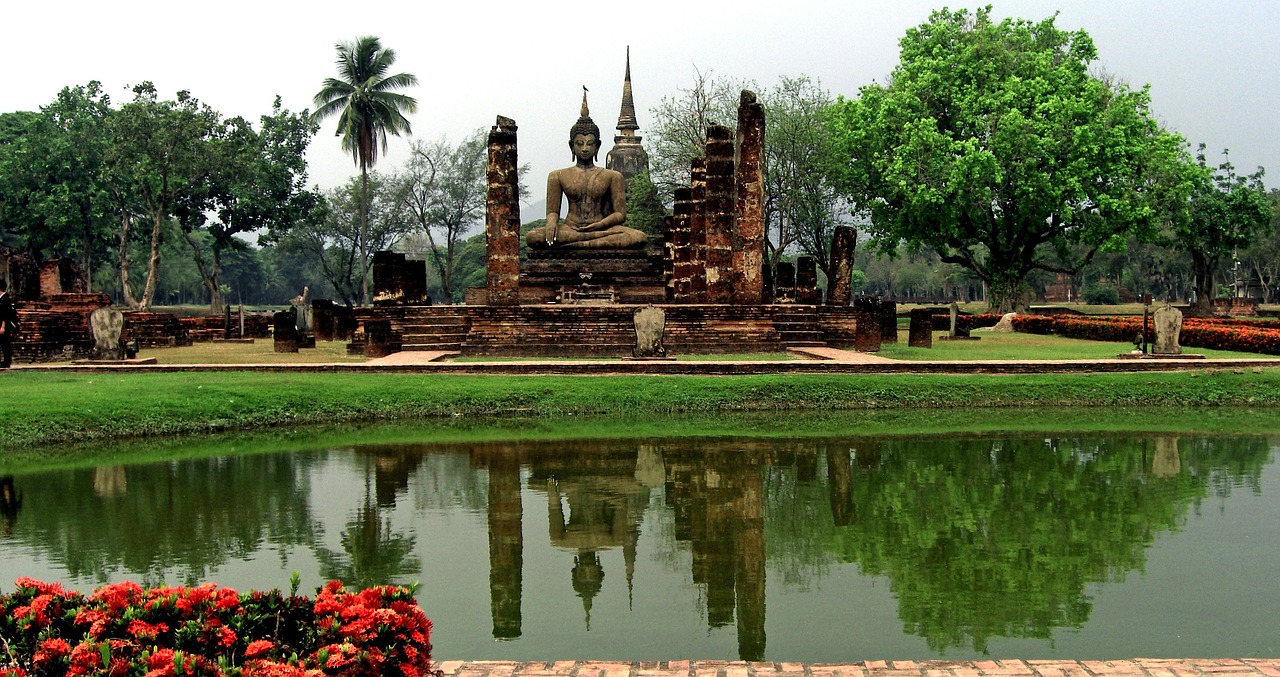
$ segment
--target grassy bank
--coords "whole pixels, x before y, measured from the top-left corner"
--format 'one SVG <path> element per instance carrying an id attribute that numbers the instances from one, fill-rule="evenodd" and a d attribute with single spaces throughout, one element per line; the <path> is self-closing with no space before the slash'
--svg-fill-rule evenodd
<path id="1" fill-rule="evenodd" d="M 678 376 L 498 376 L 233 372 L 163 373 L 49 373 L 9 372 L 0 377 L 0 446 L 9 449 L 52 443 L 238 430 L 259 430 L 283 426 L 506 415 L 557 421 L 570 417 L 597 414 L 638 416 L 780 410 L 809 411 L 986 407 L 1090 407 L 1097 411 L 1126 407 L 1248 406 L 1280 409 L 1280 368 L 1176 373 L 996 375 L 765 375 L 726 377 Z"/>

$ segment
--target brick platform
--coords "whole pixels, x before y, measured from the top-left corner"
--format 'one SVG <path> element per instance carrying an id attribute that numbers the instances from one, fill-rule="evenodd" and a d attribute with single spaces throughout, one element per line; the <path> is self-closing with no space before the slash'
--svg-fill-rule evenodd
<path id="1" fill-rule="evenodd" d="M 484 661 L 443 661 L 435 666 L 444 677 L 1188 677 L 1206 675 L 1240 675 L 1264 677 L 1280 677 L 1280 659 L 1145 659 L 1098 661 L 1043 660 L 933 661 L 872 661 L 853 663 L 827 664 L 709 661 L 620 662 L 614 661 L 566 661 L 544 662 Z"/>

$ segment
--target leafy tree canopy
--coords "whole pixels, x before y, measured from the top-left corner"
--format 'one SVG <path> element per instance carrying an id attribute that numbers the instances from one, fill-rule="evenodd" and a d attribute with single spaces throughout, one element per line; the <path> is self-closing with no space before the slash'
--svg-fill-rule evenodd
<path id="1" fill-rule="evenodd" d="M 901 39 L 901 61 L 886 83 L 863 87 L 857 100 L 841 100 L 829 110 L 828 127 L 840 154 L 837 183 L 870 217 L 870 230 L 880 247 L 891 249 L 900 241 L 934 248 L 944 261 L 964 265 L 989 284 L 993 309 L 1008 310 L 1019 304 L 1025 277 L 1034 270 L 1074 273 L 1103 246 L 1119 246 L 1130 232 L 1148 240 L 1184 207 L 1191 183 L 1184 169 L 1188 153 L 1182 137 L 1162 130 L 1149 111 L 1150 92 L 1089 74 L 1097 52 L 1086 32 L 1058 30 L 1052 17 L 1036 23 L 1020 19 L 992 20 L 990 6 L 977 12 L 940 10 Z"/>

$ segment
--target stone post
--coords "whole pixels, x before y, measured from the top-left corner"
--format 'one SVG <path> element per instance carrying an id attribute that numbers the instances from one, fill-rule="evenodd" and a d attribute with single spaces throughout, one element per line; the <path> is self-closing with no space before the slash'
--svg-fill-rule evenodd
<path id="1" fill-rule="evenodd" d="M 488 136 L 488 152 L 486 218 L 487 304 L 494 306 L 513 306 L 519 303 L 519 244 L 520 228 L 518 194 L 517 127 L 514 120 L 499 115 Z"/>
<path id="2" fill-rule="evenodd" d="M 826 301 L 827 305 L 847 306 L 851 303 L 852 297 L 851 283 L 855 254 L 857 231 L 849 226 L 836 226 L 832 239 L 830 257 L 832 277 L 828 282 L 828 292 Z"/>
<path id="3" fill-rule="evenodd" d="M 733 236 L 736 229 L 736 204 L 734 198 L 734 164 L 732 130 L 722 125 L 711 125 L 708 129 L 705 155 L 706 161 L 706 270 L 707 303 L 727 303 L 731 300 L 734 287 L 733 250 Z"/>
<path id="4" fill-rule="evenodd" d="M 862 296 L 854 299 L 855 319 L 856 324 L 854 349 L 859 352 L 878 352 L 881 346 L 880 302 L 878 297 Z"/>
<path id="5" fill-rule="evenodd" d="M 801 256 L 797 258 L 795 273 L 795 300 L 797 304 L 816 305 L 820 302 L 820 296 L 817 284 L 817 273 L 816 260 L 811 256 Z"/>
<path id="6" fill-rule="evenodd" d="M 395 338 L 390 320 L 380 319 L 367 319 L 363 322 L 365 338 L 363 350 L 365 357 L 374 358 L 384 357 L 398 351 L 399 347 L 395 345 Z"/>
<path id="7" fill-rule="evenodd" d="M 674 303 L 689 303 L 691 294 L 691 278 L 694 273 L 694 248 L 691 229 L 691 189 L 686 187 L 675 189 L 673 211 L 668 237 L 671 246 L 673 273 L 669 282 L 670 300 Z"/>
<path id="8" fill-rule="evenodd" d="M 273 351 L 279 353 L 298 353 L 300 340 L 296 326 L 296 307 L 291 309 L 274 313 L 273 318 Z"/>
<path id="9" fill-rule="evenodd" d="M 932 308 L 915 308 L 910 311 L 909 337 L 908 342 L 909 347 L 932 348 L 932 336 L 933 316 L 936 310 Z"/>
<path id="10" fill-rule="evenodd" d="M 1181 311 L 1170 305 L 1163 305 L 1154 312 L 1154 325 L 1155 341 L 1152 347 L 1152 354 L 1159 355 L 1180 355 L 1182 351 L 1179 340 L 1182 321 L 1183 317 Z"/>
<path id="11" fill-rule="evenodd" d="M 766 261 L 762 267 L 763 288 L 762 297 L 762 303 L 767 304 L 771 304 L 775 302 L 774 280 L 774 272 L 772 267 Z"/>
<path id="12" fill-rule="evenodd" d="M 882 301 L 880 307 L 881 343 L 897 344 L 898 340 L 896 302 L 888 301 Z"/>
<path id="13" fill-rule="evenodd" d="M 694 158 L 691 162 L 691 177 L 690 222 L 692 253 L 690 260 L 690 303 L 707 303 L 707 278 L 705 272 L 707 258 L 706 237 L 707 220 L 706 197 L 707 190 L 705 162 L 703 158 Z"/>
<path id="14" fill-rule="evenodd" d="M 317 341 L 334 341 L 336 332 L 334 311 L 335 305 L 332 300 L 324 299 L 315 299 L 311 301 L 312 315 L 312 330 Z"/>
<path id="15" fill-rule="evenodd" d="M 733 264 L 735 284 L 732 303 L 744 305 L 757 305 L 763 302 L 765 225 L 764 218 L 764 145 L 765 123 L 764 111 L 754 92 L 743 90 L 740 97 L 735 154 L 736 210 L 737 214 L 736 235 L 733 240 Z"/>

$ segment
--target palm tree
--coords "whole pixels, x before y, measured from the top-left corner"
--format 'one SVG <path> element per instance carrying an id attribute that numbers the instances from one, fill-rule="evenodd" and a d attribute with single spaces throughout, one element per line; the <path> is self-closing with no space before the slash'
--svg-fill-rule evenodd
<path id="1" fill-rule="evenodd" d="M 362 198 L 360 218 L 360 251 L 363 301 L 368 303 L 368 256 L 367 247 L 368 193 L 368 170 L 376 164 L 379 151 L 386 153 L 388 133 L 396 135 L 411 133 L 410 124 L 404 113 L 416 112 L 416 100 L 412 97 L 393 91 L 416 85 L 418 79 L 409 73 L 387 74 L 395 60 L 395 50 L 381 47 L 379 37 L 363 36 L 352 43 L 340 42 L 336 44 L 339 78 L 325 78 L 322 88 L 314 97 L 315 111 L 312 117 L 318 121 L 336 114 L 338 118 L 337 136 L 341 136 L 341 147 L 351 152 L 362 173 Z"/>

